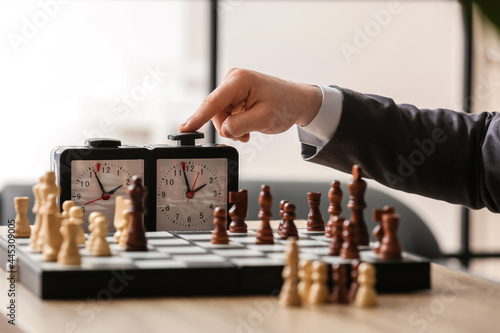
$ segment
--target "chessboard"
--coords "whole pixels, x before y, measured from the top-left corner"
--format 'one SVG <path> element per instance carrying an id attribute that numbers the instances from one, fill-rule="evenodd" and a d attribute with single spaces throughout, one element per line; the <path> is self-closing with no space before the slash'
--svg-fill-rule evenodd
<path id="1" fill-rule="evenodd" d="M 140 297 L 241 295 L 278 295 L 283 282 L 282 273 L 287 242 L 275 234 L 274 244 L 255 245 L 256 231 L 248 229 L 247 233 L 239 234 L 229 232 L 229 244 L 211 244 L 212 231 L 186 232 L 173 232 L 159 231 L 146 233 L 148 251 L 126 251 L 113 241 L 111 234 L 107 238 L 113 256 L 101 257 L 93 256 L 80 244 L 81 266 L 62 266 L 55 262 L 43 261 L 43 255 L 30 249 L 28 238 L 17 238 L 15 242 L 17 257 L 17 280 L 41 299 L 102 299 Z M 367 246 L 359 246 L 361 261 L 373 264 L 376 268 L 376 288 L 379 293 L 416 291 L 430 288 L 430 261 L 421 257 L 403 252 L 400 260 L 382 260 Z M 349 272 L 352 260 L 328 255 L 330 239 L 325 237 L 324 232 L 313 232 L 298 228 L 299 259 L 319 260 L 328 264 L 329 268 L 336 263 L 344 264 Z M 8 237 L 0 236 L 0 255 L 2 267 L 6 268 Z"/>

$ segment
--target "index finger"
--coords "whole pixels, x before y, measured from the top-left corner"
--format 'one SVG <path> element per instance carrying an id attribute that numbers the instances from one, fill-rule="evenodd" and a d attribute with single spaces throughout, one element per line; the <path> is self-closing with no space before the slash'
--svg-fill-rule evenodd
<path id="1" fill-rule="evenodd" d="M 231 106 L 239 104 L 246 99 L 250 90 L 248 82 L 246 79 L 234 75 L 224 79 L 220 85 L 206 97 L 195 113 L 183 124 L 179 126 L 180 131 L 196 131 L 216 115 L 221 112 L 228 110 Z M 221 117 L 222 119 L 230 115 L 228 114 Z"/>

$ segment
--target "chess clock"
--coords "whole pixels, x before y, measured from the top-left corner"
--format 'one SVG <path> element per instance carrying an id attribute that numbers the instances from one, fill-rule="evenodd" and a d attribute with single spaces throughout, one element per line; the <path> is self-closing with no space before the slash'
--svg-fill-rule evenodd
<path id="1" fill-rule="evenodd" d="M 238 153 L 236 149 L 229 146 L 213 144 L 196 144 L 194 140 L 203 138 L 203 133 L 195 132 L 183 132 L 169 135 L 169 139 L 178 142 L 173 144 L 138 146 L 124 146 L 120 141 L 111 139 L 88 139 L 83 147 L 56 147 L 52 153 L 53 168 L 61 188 L 60 205 L 66 200 L 72 200 L 84 210 L 84 227 L 87 227 L 89 214 L 94 211 L 100 211 L 108 220 L 108 229 L 113 233 L 114 201 L 115 196 L 128 196 L 126 190 L 133 175 L 140 175 L 148 192 L 145 201 L 146 210 L 145 225 L 147 230 L 209 230 L 213 228 L 213 210 L 219 205 L 227 210 L 228 192 L 238 190 Z"/>
<path id="2" fill-rule="evenodd" d="M 186 132 L 169 135 L 169 139 L 178 141 L 177 146 L 156 146 L 154 150 L 156 169 L 156 226 L 158 230 L 206 230 L 213 229 L 213 212 L 217 205 L 227 210 L 228 191 L 237 191 L 238 185 L 238 153 L 236 149 L 230 146 L 210 144 L 196 145 L 194 140 L 203 138 L 203 133 L 193 132 Z"/>
<path id="3" fill-rule="evenodd" d="M 82 147 L 56 147 L 52 152 L 53 169 L 56 174 L 56 178 L 61 189 L 60 200 L 60 206 L 66 200 L 71 200 L 83 210 L 84 229 L 88 232 L 88 216 L 95 211 L 101 212 L 108 219 L 108 228 L 111 233 L 115 231 L 113 224 L 115 197 L 120 196 L 129 197 L 126 191 L 133 175 L 137 175 L 143 178 L 146 183 L 150 177 L 145 171 L 148 166 L 147 156 L 149 152 L 147 148 L 136 146 L 122 146 L 120 140 L 108 139 L 88 139 Z"/>

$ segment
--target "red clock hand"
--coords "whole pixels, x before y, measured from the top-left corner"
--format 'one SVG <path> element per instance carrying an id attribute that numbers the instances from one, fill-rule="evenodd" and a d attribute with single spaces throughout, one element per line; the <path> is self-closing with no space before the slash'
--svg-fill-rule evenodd
<path id="1" fill-rule="evenodd" d="M 200 174 L 201 173 L 198 173 L 193 184 L 193 186 L 191 190 L 187 192 L 187 196 L 188 198 L 187 202 L 189 202 L 189 199 L 193 197 L 194 197 L 194 191 L 193 191 L 195 187 L 197 180 Z"/>

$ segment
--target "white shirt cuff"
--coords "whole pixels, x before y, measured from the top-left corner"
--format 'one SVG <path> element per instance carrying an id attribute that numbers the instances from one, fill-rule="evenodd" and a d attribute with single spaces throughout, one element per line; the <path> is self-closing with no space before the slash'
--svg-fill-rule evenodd
<path id="1" fill-rule="evenodd" d="M 321 148 L 333 137 L 340 121 L 342 110 L 342 93 L 339 89 L 331 87 L 316 85 L 322 90 L 323 98 L 322 104 L 315 118 L 306 126 L 301 126 L 297 125 L 299 140 L 302 143 Z"/>

